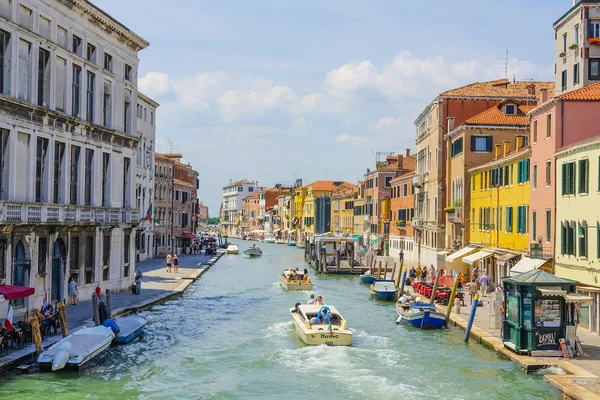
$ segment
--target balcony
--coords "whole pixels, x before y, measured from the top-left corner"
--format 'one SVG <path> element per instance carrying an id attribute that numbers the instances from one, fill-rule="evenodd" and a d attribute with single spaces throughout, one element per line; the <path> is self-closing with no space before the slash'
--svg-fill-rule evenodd
<path id="1" fill-rule="evenodd" d="M 422 188 L 424 184 L 425 179 L 424 178 L 424 174 L 420 173 L 422 174 L 415 174 L 413 178 L 413 186 L 418 188 Z"/>
<path id="2" fill-rule="evenodd" d="M 422 218 L 418 217 L 415 217 L 412 219 L 412 223 L 413 227 L 417 228 L 421 228 L 422 227 L 424 222 Z"/>
<path id="3" fill-rule="evenodd" d="M 462 207 L 454 207 L 451 211 L 447 211 L 448 221 L 454 223 L 463 223 L 463 211 Z"/>
<path id="4" fill-rule="evenodd" d="M 13 202 L 0 201 L 0 224 L 14 225 L 29 224 L 39 225 L 48 224 L 65 224 L 69 225 L 86 224 L 111 224 L 115 225 L 124 223 L 135 225 L 139 223 L 139 209 L 133 209 L 107 208 L 100 207 L 78 206 L 50 204 Z"/>

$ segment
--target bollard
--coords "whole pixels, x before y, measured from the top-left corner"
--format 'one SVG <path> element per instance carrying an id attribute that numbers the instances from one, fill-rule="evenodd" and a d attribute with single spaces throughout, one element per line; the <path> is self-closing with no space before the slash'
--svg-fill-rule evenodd
<path id="1" fill-rule="evenodd" d="M 106 295 L 105 298 L 105 302 L 109 311 L 109 315 L 112 320 L 112 313 L 111 298 L 111 294 L 110 289 L 106 289 L 105 291 Z"/>
<path id="2" fill-rule="evenodd" d="M 438 286 L 441 273 L 441 269 L 438 269 L 437 272 L 435 279 L 434 285 L 432 289 L 432 293 L 430 303 L 433 304 L 435 303 L 435 299 Z"/>
<path id="3" fill-rule="evenodd" d="M 401 297 L 404 293 L 404 289 L 406 277 L 406 271 L 405 271 L 402 273 L 401 284 L 399 296 Z"/>
<path id="4" fill-rule="evenodd" d="M 479 295 L 477 293 L 474 298 L 473 304 L 472 307 L 464 337 L 464 342 L 467 343 L 469 339 L 472 326 L 474 321 L 475 315 L 476 312 L 479 299 Z"/>
<path id="5" fill-rule="evenodd" d="M 92 296 L 93 317 L 93 319 L 96 327 L 100 325 L 99 314 L 99 309 L 98 304 L 99 300 L 97 295 L 95 292 Z"/>
<path id="6" fill-rule="evenodd" d="M 64 302 L 59 302 L 58 305 L 58 311 L 61 328 L 61 333 L 63 338 L 67 336 L 68 336 L 68 326 L 66 312 L 66 307 Z"/>
<path id="7" fill-rule="evenodd" d="M 455 308 L 455 313 L 460 313 L 460 300 L 458 301 L 458 305 L 455 304 L 455 297 L 457 292 L 458 284 L 458 279 L 455 279 L 447 306 L 446 315 L 445 327 L 449 326 L 448 325 L 448 322 L 452 308 L 453 305 Z M 456 308 L 458 308 L 458 312 L 456 312 Z"/>
<path id="8" fill-rule="evenodd" d="M 461 300 L 457 298 L 455 298 L 454 303 L 454 308 L 453 312 L 456 314 L 460 314 L 461 310 L 461 304 L 460 306 Z"/>
<path id="9" fill-rule="evenodd" d="M 33 317 L 31 318 L 32 334 L 32 338 L 36 348 L 36 352 L 39 356 L 43 349 L 42 340 L 39 322 L 39 318 L 37 317 L 37 313 L 34 313 Z"/>

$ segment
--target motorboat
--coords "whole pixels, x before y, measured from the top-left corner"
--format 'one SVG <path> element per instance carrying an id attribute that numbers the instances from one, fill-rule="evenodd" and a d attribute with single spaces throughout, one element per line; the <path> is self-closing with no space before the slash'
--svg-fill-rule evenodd
<path id="1" fill-rule="evenodd" d="M 305 244 L 301 243 L 296 244 L 296 247 L 300 249 L 304 249 L 305 248 Z"/>
<path id="2" fill-rule="evenodd" d="M 432 303 L 415 302 L 407 305 L 397 305 L 396 310 L 399 316 L 396 322 L 399 323 L 405 323 L 417 328 L 424 329 L 438 329 L 445 326 L 446 318 L 445 314 L 438 311 Z"/>
<path id="3" fill-rule="evenodd" d="M 126 344 L 132 342 L 142 334 L 145 326 L 147 323 L 147 319 L 139 315 L 131 315 L 115 319 L 114 321 L 117 325 L 119 329 L 118 333 L 116 335 L 116 343 L 121 344 Z"/>
<path id="4" fill-rule="evenodd" d="M 298 270 L 294 269 L 286 269 L 280 274 L 280 278 L 286 291 L 301 291 L 303 290 L 310 291 L 313 289 L 313 285 L 308 275 L 309 274 L 305 275 L 303 271 Z"/>
<path id="5" fill-rule="evenodd" d="M 370 270 L 366 272 L 366 273 L 359 276 L 361 282 L 366 283 L 374 283 L 377 279 L 375 275 L 374 276 Z"/>
<path id="6" fill-rule="evenodd" d="M 309 345 L 348 346 L 352 345 L 352 332 L 348 330 L 346 321 L 335 307 L 331 306 L 313 305 L 305 305 L 297 304 L 296 307 L 289 309 L 294 322 L 296 332 L 299 338 L 304 344 Z"/>
<path id="7" fill-rule="evenodd" d="M 286 241 L 282 239 L 276 239 L 275 242 L 275 244 L 286 244 Z"/>
<path id="8" fill-rule="evenodd" d="M 262 256 L 262 251 L 259 247 L 255 246 L 252 246 L 244 251 L 244 254 L 249 257 L 255 257 Z"/>
<path id="9" fill-rule="evenodd" d="M 377 300 L 383 300 L 390 301 L 394 300 L 397 296 L 399 290 L 396 286 L 394 280 L 377 280 L 370 286 L 370 292 L 372 297 Z"/>
<path id="10" fill-rule="evenodd" d="M 275 243 L 276 241 L 276 240 L 273 235 L 268 235 L 264 238 L 264 242 L 267 243 Z"/>
<path id="11" fill-rule="evenodd" d="M 229 244 L 226 250 L 227 254 L 239 254 L 239 246 L 236 244 Z"/>
<path id="12" fill-rule="evenodd" d="M 294 241 L 290 241 L 286 244 L 289 246 L 296 246 L 296 242 Z"/>
<path id="13" fill-rule="evenodd" d="M 73 333 L 64 338 L 47 349 L 40 354 L 37 361 L 41 370 L 50 371 L 54 371 L 62 369 L 80 370 L 95 358 L 101 355 L 109 347 L 115 336 L 111 328 L 104 326 L 97 326 L 90 328 L 84 328 Z"/>

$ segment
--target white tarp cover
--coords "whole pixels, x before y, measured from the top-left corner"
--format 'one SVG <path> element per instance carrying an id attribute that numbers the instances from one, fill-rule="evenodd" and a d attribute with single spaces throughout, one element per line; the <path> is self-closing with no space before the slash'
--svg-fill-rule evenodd
<path id="1" fill-rule="evenodd" d="M 533 259 L 526 257 L 524 257 L 519 261 L 511 268 L 510 272 L 510 276 L 513 276 L 533 270 L 538 268 L 547 262 L 547 260 L 541 259 Z"/>
<path id="2" fill-rule="evenodd" d="M 493 253 L 483 250 L 480 251 L 475 253 L 467 256 L 462 259 L 464 263 L 471 265 L 475 264 L 473 263 L 475 262 L 493 255 Z"/>

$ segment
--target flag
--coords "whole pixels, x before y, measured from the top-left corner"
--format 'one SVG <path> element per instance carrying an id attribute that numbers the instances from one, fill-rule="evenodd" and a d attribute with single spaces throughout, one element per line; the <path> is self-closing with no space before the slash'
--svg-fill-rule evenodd
<path id="1" fill-rule="evenodd" d="M 9 303 L 8 313 L 6 318 L 4 322 L 4 325 L 5 329 L 9 330 L 9 331 L 13 329 L 12 323 L 13 315 L 13 310 L 12 303 L 13 302 Z"/>
<path id="2" fill-rule="evenodd" d="M 152 223 L 152 203 L 150 203 L 149 208 L 146 215 L 146 219 L 151 223 Z"/>

